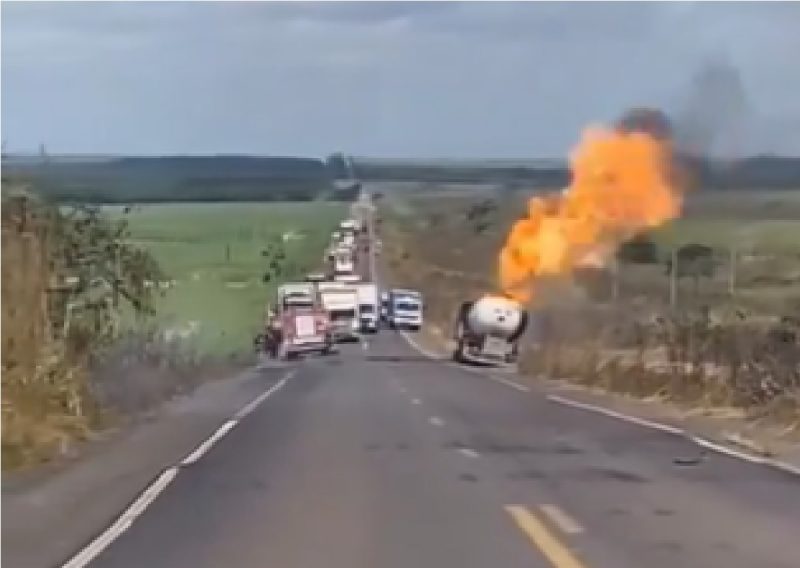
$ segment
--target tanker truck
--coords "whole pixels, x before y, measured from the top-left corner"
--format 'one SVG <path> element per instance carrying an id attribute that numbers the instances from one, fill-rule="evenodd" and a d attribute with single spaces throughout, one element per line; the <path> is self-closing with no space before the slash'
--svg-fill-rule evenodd
<path id="1" fill-rule="evenodd" d="M 494 365 L 510 365 L 516 363 L 518 353 L 517 344 L 528 325 L 528 315 L 521 305 L 513 300 L 499 296 L 485 296 L 477 300 L 464 302 L 458 311 L 454 333 L 456 345 L 453 355 L 454 361 Z"/>

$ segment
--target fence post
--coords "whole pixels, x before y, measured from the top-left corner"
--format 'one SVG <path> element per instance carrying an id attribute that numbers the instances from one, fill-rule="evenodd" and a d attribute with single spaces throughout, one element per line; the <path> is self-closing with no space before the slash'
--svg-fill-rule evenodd
<path id="1" fill-rule="evenodd" d="M 737 257 L 737 251 L 735 246 L 731 246 L 730 250 L 729 269 L 729 279 L 728 283 L 729 293 L 731 296 L 735 296 L 736 279 Z"/>
<path id="2" fill-rule="evenodd" d="M 678 249 L 674 247 L 671 253 L 670 285 L 670 307 L 674 309 L 677 305 L 678 264 Z"/>

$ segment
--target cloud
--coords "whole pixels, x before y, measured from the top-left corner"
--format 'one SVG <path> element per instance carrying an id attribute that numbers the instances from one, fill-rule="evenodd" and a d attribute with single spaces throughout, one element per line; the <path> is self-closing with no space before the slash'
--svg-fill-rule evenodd
<path id="1" fill-rule="evenodd" d="M 800 11 L 795 4 L 425 2 L 213 3 L 158 2 L 92 3 L 3 3 L 2 8 L 3 135 L 11 148 L 34 148 L 42 141 L 53 151 L 294 153 L 320 155 L 339 149 L 365 155 L 527 157 L 564 155 L 587 122 L 613 119 L 630 106 L 656 105 L 675 113 L 686 106 L 695 76 L 711 61 L 724 60 L 736 72 L 750 117 L 744 146 L 800 153 L 796 134 L 779 126 L 800 118 L 800 70 L 793 59 L 800 50 Z"/>

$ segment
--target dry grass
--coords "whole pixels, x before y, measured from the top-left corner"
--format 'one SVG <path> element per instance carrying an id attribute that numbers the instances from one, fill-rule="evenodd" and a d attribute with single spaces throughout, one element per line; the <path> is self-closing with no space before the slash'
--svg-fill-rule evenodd
<path id="1" fill-rule="evenodd" d="M 724 264 L 712 281 L 704 281 L 696 293 L 692 282 L 681 282 L 678 309 L 669 308 L 669 281 L 662 266 L 630 266 L 621 276 L 618 301 L 612 301 L 610 273 L 602 271 L 582 273 L 571 281 L 550 282 L 539 294 L 539 304 L 534 307 L 534 325 L 520 362 L 521 371 L 529 375 L 565 378 L 591 386 L 642 398 L 666 400 L 688 408 L 737 409 L 755 420 L 779 423 L 800 436 L 800 289 L 798 251 L 774 250 L 742 259 L 737 281 L 737 297 L 730 298 Z M 421 289 L 426 294 L 427 318 L 437 329 L 450 330 L 459 303 L 493 288 L 493 265 L 496 251 L 518 203 L 470 219 L 470 211 L 478 201 L 471 199 L 408 202 L 406 215 L 387 214 L 387 269 L 398 282 Z"/>
<path id="2" fill-rule="evenodd" d="M 54 338 L 48 307 L 49 293 L 53 272 L 50 263 L 50 218 L 37 208 L 4 203 L 2 227 L 2 455 L 4 468 L 12 468 L 41 461 L 57 453 L 67 451 L 73 441 L 85 437 L 98 416 L 88 396 L 87 381 L 84 362 L 79 355 L 69 353 L 65 342 Z"/>

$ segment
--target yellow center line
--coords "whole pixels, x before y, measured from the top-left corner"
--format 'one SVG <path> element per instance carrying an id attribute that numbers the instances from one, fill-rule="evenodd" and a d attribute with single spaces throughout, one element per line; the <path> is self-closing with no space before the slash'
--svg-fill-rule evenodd
<path id="1" fill-rule="evenodd" d="M 571 551 L 554 536 L 540 520 L 525 507 L 517 505 L 509 505 L 504 508 L 511 516 L 520 528 L 531 540 L 547 559 L 557 568 L 586 568 L 584 564 L 573 555 Z"/>

